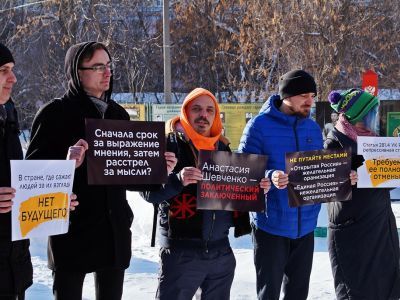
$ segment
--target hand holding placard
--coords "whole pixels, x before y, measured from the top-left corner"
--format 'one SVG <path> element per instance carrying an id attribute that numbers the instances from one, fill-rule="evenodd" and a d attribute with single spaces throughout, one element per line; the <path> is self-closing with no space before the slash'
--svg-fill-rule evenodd
<path id="1" fill-rule="evenodd" d="M 167 167 L 167 174 L 169 175 L 174 169 L 177 163 L 177 158 L 175 157 L 175 153 L 171 152 L 165 152 L 164 156 L 165 156 Z"/>
<path id="2" fill-rule="evenodd" d="M 186 186 L 190 184 L 195 184 L 199 181 L 203 179 L 201 170 L 197 168 L 193 167 L 185 167 L 180 171 L 179 175 L 183 186 Z"/>
<path id="3" fill-rule="evenodd" d="M 269 178 L 262 178 L 259 184 L 260 184 L 260 187 L 264 190 L 264 194 L 267 194 L 271 186 L 271 180 L 270 182 Z"/>
<path id="4" fill-rule="evenodd" d="M 85 157 L 85 152 L 89 149 L 88 144 L 85 140 L 81 139 L 76 143 L 76 144 L 70 147 L 69 147 L 66 160 L 76 160 L 76 163 L 75 168 L 76 168 L 80 167 L 83 162 Z"/>
<path id="5" fill-rule="evenodd" d="M 287 185 L 289 182 L 288 178 L 288 174 L 286 174 L 282 171 L 281 170 L 278 170 L 274 171 L 271 177 L 272 183 L 279 189 L 283 189 L 287 187 Z"/>
<path id="6" fill-rule="evenodd" d="M 0 213 L 6 213 L 11 211 L 13 203 L 12 199 L 15 197 L 15 189 L 14 189 L 10 187 L 1 187 L 0 190 Z"/>
<path id="7" fill-rule="evenodd" d="M 358 181 L 358 175 L 356 171 L 352 170 L 351 169 L 350 176 L 351 185 L 355 185 Z"/>

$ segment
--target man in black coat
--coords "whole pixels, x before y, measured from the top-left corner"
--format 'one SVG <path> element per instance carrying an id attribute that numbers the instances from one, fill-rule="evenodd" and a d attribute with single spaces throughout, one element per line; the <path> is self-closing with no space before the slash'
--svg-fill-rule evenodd
<path id="1" fill-rule="evenodd" d="M 13 72 L 14 60 L 10 50 L 4 45 L 0 43 L 0 299 L 19 300 L 24 299 L 25 291 L 32 283 L 32 267 L 29 250 L 29 240 L 11 241 L 11 212 L 13 203 L 12 200 L 15 195 L 15 189 L 11 187 L 10 164 L 10 159 L 22 159 L 23 155 L 19 138 L 19 127 L 17 114 L 11 96 L 12 87 L 17 81 Z"/>
<path id="2" fill-rule="evenodd" d="M 110 98 L 112 91 L 113 62 L 105 45 L 95 42 L 85 42 L 71 46 L 65 57 L 65 70 L 68 82 L 68 90 L 61 99 L 54 99 L 38 111 L 32 126 L 32 138 L 26 155 L 27 159 L 64 159 L 68 153 L 68 158 L 77 160 L 73 189 L 80 202 L 79 208 L 70 216 L 70 226 L 67 234 L 53 236 L 49 237 L 48 254 L 48 264 L 53 273 L 53 292 L 56 299 L 81 299 L 83 282 L 86 274 L 95 272 L 96 299 L 122 299 L 124 273 L 130 262 L 131 256 L 131 233 L 130 229 L 133 219 L 133 214 L 126 199 L 126 186 L 88 185 L 86 161 L 82 155 L 87 148 L 87 143 L 83 140 L 85 136 L 85 118 L 100 119 L 129 120 L 129 115 L 124 109 Z"/>

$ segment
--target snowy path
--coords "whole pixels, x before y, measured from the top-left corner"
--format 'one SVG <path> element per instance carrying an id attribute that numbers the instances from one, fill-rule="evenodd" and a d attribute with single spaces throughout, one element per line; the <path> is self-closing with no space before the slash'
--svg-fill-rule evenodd
<path id="1" fill-rule="evenodd" d="M 128 198 L 135 214 L 135 219 L 132 229 L 134 242 L 132 246 L 133 257 L 130 268 L 126 271 L 123 300 L 148 300 L 153 299 L 157 285 L 158 259 L 158 248 L 149 247 L 150 242 L 152 211 L 152 206 L 137 197 L 137 193 L 128 193 Z M 237 263 L 236 273 L 231 292 L 231 299 L 241 300 L 256 299 L 255 288 L 255 274 L 252 253 L 251 237 L 247 236 L 232 241 Z M 314 260 L 310 284 L 310 290 L 308 299 L 329 300 L 334 300 L 333 280 L 331 273 L 325 238 L 316 238 Z M 27 292 L 26 300 L 48 300 L 52 299 L 51 287 L 52 283 L 51 273 L 46 267 L 46 240 L 35 239 L 31 243 L 31 250 L 34 267 L 34 284 Z M 83 294 L 85 299 L 94 299 L 93 275 L 86 277 Z M 400 228 L 400 202 L 395 202 L 392 206 L 397 218 L 397 224 Z"/>

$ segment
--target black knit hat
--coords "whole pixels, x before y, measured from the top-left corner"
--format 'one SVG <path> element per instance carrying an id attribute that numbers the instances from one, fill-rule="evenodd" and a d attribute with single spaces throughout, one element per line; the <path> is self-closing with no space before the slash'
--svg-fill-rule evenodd
<path id="1" fill-rule="evenodd" d="M 288 72 L 280 77 L 279 82 L 279 93 L 282 100 L 286 98 L 306 93 L 312 93 L 317 94 L 316 84 L 314 78 L 310 74 L 303 70 L 295 70 Z"/>
<path id="2" fill-rule="evenodd" d="M 1 43 L 0 44 L 0 66 L 3 66 L 4 64 L 12 62 L 15 63 L 14 59 L 10 51 L 6 46 Z"/>

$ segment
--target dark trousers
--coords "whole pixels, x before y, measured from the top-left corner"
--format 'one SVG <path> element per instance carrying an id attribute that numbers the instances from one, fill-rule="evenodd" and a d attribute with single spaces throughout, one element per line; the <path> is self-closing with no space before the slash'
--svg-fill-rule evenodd
<path id="1" fill-rule="evenodd" d="M 160 251 L 160 257 L 161 261 L 159 279 L 159 284 L 156 296 L 156 299 L 165 300 L 191 300 L 199 287 L 201 288 L 201 300 L 229 300 L 230 296 L 230 291 L 234 276 L 234 272 L 236 265 L 236 261 L 231 248 L 229 247 L 218 250 L 211 250 L 206 254 L 204 250 L 182 249 L 170 249 L 162 248 Z"/>
<path id="2" fill-rule="evenodd" d="M 82 290 L 85 277 L 87 273 L 81 272 L 65 271 L 61 271 L 53 271 L 53 293 L 56 300 L 82 300 Z M 96 300 L 119 300 L 122 298 L 124 275 L 125 270 L 117 269 L 106 269 L 94 272 Z"/>
<path id="3" fill-rule="evenodd" d="M 25 298 L 25 292 L 23 292 L 17 295 L 9 296 L 0 296 L 0 300 L 24 300 Z"/>
<path id="4" fill-rule="evenodd" d="M 269 234 L 253 226 L 252 236 L 254 247 L 254 259 L 256 271 L 257 295 L 259 300 L 279 300 L 281 288 L 283 282 L 283 291 L 285 300 L 302 300 L 307 298 L 313 257 L 314 243 L 314 234 L 312 232 L 298 239 L 293 239 Z"/>

